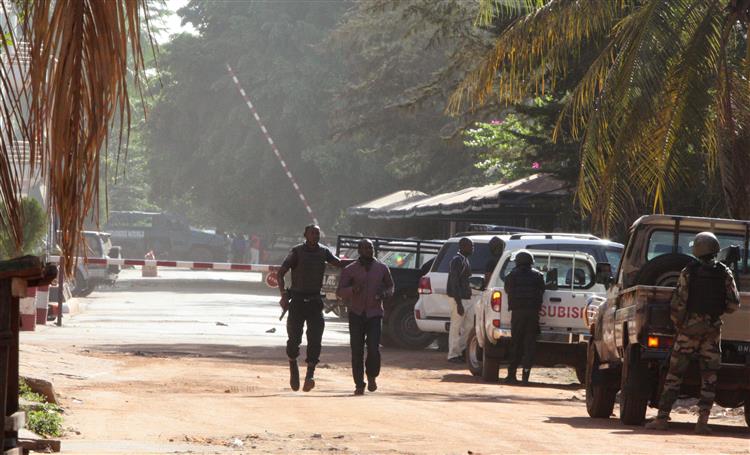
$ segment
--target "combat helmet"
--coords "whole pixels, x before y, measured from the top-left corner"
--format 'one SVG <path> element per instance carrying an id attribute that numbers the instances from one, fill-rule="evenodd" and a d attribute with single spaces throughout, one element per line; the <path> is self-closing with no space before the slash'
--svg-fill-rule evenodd
<path id="1" fill-rule="evenodd" d="M 700 232 L 695 237 L 693 241 L 692 252 L 694 256 L 700 258 L 717 254 L 720 250 L 720 245 L 716 236 L 710 232 Z"/>
<path id="2" fill-rule="evenodd" d="M 519 250 L 514 257 L 515 264 L 518 266 L 523 265 L 532 265 L 534 262 L 534 258 L 531 252 L 524 250 Z"/>

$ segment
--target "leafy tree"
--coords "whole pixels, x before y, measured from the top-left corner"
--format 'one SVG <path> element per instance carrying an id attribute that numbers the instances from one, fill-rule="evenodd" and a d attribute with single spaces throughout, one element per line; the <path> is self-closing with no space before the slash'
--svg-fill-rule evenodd
<path id="1" fill-rule="evenodd" d="M 708 176 L 718 173 L 726 206 L 733 217 L 750 218 L 750 200 L 746 196 L 750 183 L 750 162 L 747 155 L 750 86 L 743 82 L 745 72 L 749 2 L 705 0 L 587 0 L 572 2 L 557 0 L 529 0 L 507 1 L 483 0 L 482 18 L 489 23 L 496 17 L 527 11 L 500 35 L 493 48 L 452 96 L 453 109 L 472 101 L 518 102 L 529 95 L 555 89 L 555 85 L 584 53 L 594 51 L 597 55 L 569 97 L 556 129 L 559 133 L 565 126 L 582 142 L 578 197 L 583 208 L 593 214 L 596 227 L 606 232 L 637 210 L 645 194 L 650 198 L 652 210 L 663 211 L 670 192 L 694 182 L 696 166 L 700 174 L 704 167 Z"/>

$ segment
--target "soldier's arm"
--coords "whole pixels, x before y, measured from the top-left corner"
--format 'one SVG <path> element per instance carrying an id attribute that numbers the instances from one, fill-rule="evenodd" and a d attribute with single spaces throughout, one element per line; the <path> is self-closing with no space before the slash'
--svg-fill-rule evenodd
<path id="1" fill-rule="evenodd" d="M 738 290 L 734 279 L 731 270 L 727 269 L 728 274 L 725 280 L 726 292 L 726 304 L 725 313 L 732 313 L 739 309 L 740 305 L 740 298 Z"/>
<path id="2" fill-rule="evenodd" d="M 286 287 L 284 278 L 289 269 L 296 267 L 297 263 L 297 257 L 296 253 L 294 249 L 292 249 L 287 256 L 280 267 L 277 273 L 278 277 L 278 286 L 281 294 L 283 297 L 286 293 Z"/>
<path id="3" fill-rule="evenodd" d="M 670 314 L 672 322 L 677 326 L 682 325 L 687 307 L 687 303 L 689 284 L 689 274 L 685 268 L 680 275 L 676 286 L 672 294 L 670 305 L 671 310 Z"/>
<path id="4" fill-rule="evenodd" d="M 331 252 L 330 250 L 326 248 L 326 262 L 333 266 L 339 267 L 343 267 L 343 265 L 340 259 L 332 253 Z"/>

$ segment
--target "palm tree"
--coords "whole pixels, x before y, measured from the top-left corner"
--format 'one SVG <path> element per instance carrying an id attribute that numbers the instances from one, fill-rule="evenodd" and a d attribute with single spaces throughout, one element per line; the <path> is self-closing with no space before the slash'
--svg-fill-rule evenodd
<path id="1" fill-rule="evenodd" d="M 554 136 L 565 128 L 582 141 L 580 174 L 576 195 L 583 209 L 591 213 L 595 229 L 606 232 L 630 216 L 646 195 L 653 211 L 663 211 L 665 195 L 677 185 L 696 178 L 696 171 L 685 165 L 692 156 L 701 155 L 712 175 L 718 175 L 728 212 L 735 218 L 750 219 L 750 157 L 748 153 L 750 142 L 750 80 L 750 48 L 748 44 L 748 24 L 750 20 L 750 0 L 483 0 L 480 22 L 486 24 L 499 14 L 516 14 L 516 19 L 499 36 L 492 51 L 465 79 L 451 98 L 450 108 L 455 110 L 464 105 L 480 104 L 493 97 L 507 103 L 515 103 L 534 93 L 549 91 L 579 60 L 583 48 L 598 51 L 574 90 L 568 94 L 566 107 L 560 116 Z"/>
<path id="2" fill-rule="evenodd" d="M 111 127 L 120 131 L 119 138 L 128 130 L 130 121 L 128 79 L 141 73 L 143 66 L 140 35 L 141 17 L 145 17 L 146 0 L 91 1 L 87 0 L 6 0 L 1 3 L 0 27 L 5 38 L 0 49 L 0 126 L 0 201 L 5 209 L 0 214 L 0 228 L 6 229 L 19 246 L 22 241 L 20 191 L 25 172 L 37 173 L 48 185 L 51 209 L 57 216 L 61 233 L 60 243 L 67 272 L 71 272 L 74 263 L 68 259 L 74 256 L 85 217 L 98 202 L 99 156 Z M 28 142 L 28 153 L 14 160 L 14 144 Z M 128 51 L 136 56 L 133 67 L 128 69 Z"/>

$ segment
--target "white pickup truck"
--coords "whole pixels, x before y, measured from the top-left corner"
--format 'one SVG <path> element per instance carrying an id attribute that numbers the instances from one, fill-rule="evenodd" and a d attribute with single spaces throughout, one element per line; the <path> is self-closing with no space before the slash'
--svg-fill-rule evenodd
<path id="1" fill-rule="evenodd" d="M 572 253 L 557 251 L 533 251 L 535 262 L 534 267 L 544 273 L 547 289 L 544 294 L 544 300 L 540 313 L 540 333 L 537 339 L 538 346 L 534 364 L 544 366 L 568 365 L 576 369 L 579 380 L 584 379 L 586 364 L 586 341 L 590 332 L 584 320 L 584 313 L 588 300 L 595 296 L 603 296 L 606 292 L 605 286 L 595 282 L 596 260 L 586 253 Z M 505 251 L 480 298 L 475 305 L 475 330 L 469 336 L 466 359 L 470 371 L 488 382 L 498 381 L 499 365 L 509 361 L 511 333 L 511 313 L 504 287 L 505 278 L 515 266 L 513 259 L 516 251 Z"/>

